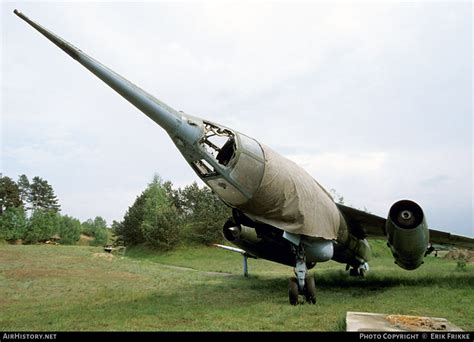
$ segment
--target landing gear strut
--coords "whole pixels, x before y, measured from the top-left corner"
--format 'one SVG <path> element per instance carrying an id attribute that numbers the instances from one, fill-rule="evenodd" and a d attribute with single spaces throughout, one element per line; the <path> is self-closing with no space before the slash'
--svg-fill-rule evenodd
<path id="1" fill-rule="evenodd" d="M 295 269 L 294 267 L 295 277 L 289 278 L 289 285 L 288 289 L 289 297 L 289 301 L 291 305 L 297 305 L 299 302 L 299 294 L 303 295 L 307 303 L 316 304 L 316 290 L 314 278 L 313 276 L 309 275 L 307 266 L 306 265 L 306 258 L 303 246 L 301 244 L 298 246 L 292 246 L 292 248 L 296 258 Z"/>
<path id="2" fill-rule="evenodd" d="M 352 269 L 351 267 L 348 263 L 346 266 L 346 271 L 349 270 L 349 272 L 350 276 L 361 277 L 359 278 L 364 278 L 369 269 L 369 266 L 367 262 L 363 262 L 357 267 L 352 266 Z"/>

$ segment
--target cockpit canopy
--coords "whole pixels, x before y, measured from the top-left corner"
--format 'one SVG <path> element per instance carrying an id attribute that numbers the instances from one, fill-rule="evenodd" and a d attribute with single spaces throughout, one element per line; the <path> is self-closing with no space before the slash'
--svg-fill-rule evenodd
<path id="1" fill-rule="evenodd" d="M 206 121 L 203 121 L 204 133 L 198 144 L 204 158 L 194 161 L 190 164 L 203 181 L 207 184 L 226 202 L 230 205 L 240 205 L 248 201 L 257 190 L 263 177 L 264 167 L 264 154 L 262 149 L 258 142 L 251 138 L 242 134 Z"/>

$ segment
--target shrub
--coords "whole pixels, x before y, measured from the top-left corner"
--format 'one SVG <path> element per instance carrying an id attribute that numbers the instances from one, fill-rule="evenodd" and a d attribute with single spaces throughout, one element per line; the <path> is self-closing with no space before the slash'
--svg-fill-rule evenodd
<path id="1" fill-rule="evenodd" d="M 59 230 L 58 232 L 61 238 L 60 243 L 63 244 L 75 244 L 79 241 L 81 232 L 81 225 L 80 221 L 72 217 L 66 215 L 59 218 Z"/>
<path id="2" fill-rule="evenodd" d="M 25 234 L 24 239 L 26 243 L 35 243 L 48 240 L 54 235 L 58 233 L 59 229 L 59 225 L 60 217 L 56 212 L 48 210 L 41 209 L 37 209 L 33 211 L 33 212 L 29 220 Z"/>
<path id="3" fill-rule="evenodd" d="M 27 229 L 28 224 L 25 212 L 22 207 L 8 207 L 0 216 L 0 238 L 8 241 L 22 239 Z"/>

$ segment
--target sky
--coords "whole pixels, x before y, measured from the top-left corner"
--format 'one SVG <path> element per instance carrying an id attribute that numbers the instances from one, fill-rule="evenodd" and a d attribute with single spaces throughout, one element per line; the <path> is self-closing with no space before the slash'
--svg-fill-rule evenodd
<path id="1" fill-rule="evenodd" d="M 43 177 L 50 182 L 59 198 L 63 213 L 84 220 L 100 215 L 110 222 L 122 219 L 125 212 L 150 181 L 155 173 L 181 187 L 199 180 L 163 130 L 80 65 L 12 13 L 15 8 L 176 109 L 225 125 L 253 137 L 302 166 L 322 185 L 343 195 L 347 204 L 386 217 L 391 204 L 400 199 L 411 199 L 423 206 L 430 228 L 474 237 L 472 190 L 473 147 L 472 84 L 472 2 L 363 3 L 215 2 L 7 2 L 1 3 L 1 149 L 0 172 L 15 179 L 21 174 Z"/>

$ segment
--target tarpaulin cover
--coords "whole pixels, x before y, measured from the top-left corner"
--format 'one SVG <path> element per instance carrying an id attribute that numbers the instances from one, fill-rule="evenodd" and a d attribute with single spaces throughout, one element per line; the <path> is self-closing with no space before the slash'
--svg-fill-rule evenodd
<path id="1" fill-rule="evenodd" d="M 334 202 L 328 193 L 301 167 L 265 146 L 262 146 L 265 156 L 265 169 L 261 184 L 254 196 L 247 202 L 237 207 L 247 215 L 257 221 L 274 226 L 290 233 L 330 239 L 336 239 L 340 222 L 339 212 Z"/>

